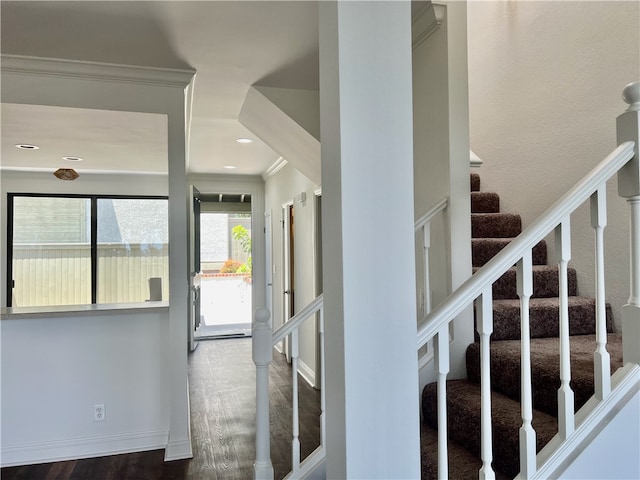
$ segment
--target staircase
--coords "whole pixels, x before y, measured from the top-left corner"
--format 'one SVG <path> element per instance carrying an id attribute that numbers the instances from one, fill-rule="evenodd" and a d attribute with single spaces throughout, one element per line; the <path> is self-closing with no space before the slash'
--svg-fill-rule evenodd
<path id="1" fill-rule="evenodd" d="M 520 399 L 520 303 L 516 289 L 516 269 L 512 268 L 493 284 L 493 332 L 491 336 L 491 388 L 493 466 L 497 478 L 514 478 L 520 470 L 519 433 L 522 422 Z M 543 240 L 532 249 L 533 269 L 533 293 L 530 303 L 530 323 L 533 402 L 533 427 L 537 435 L 536 446 L 538 452 L 557 432 L 558 389 L 560 385 L 559 366 L 559 284 L 558 267 L 547 265 L 547 245 Z M 466 356 L 467 379 L 447 381 L 447 401 L 449 464 L 449 477 L 457 479 L 476 478 L 481 467 L 480 388 L 480 347 L 477 341 L 468 346 Z M 596 346 L 595 299 L 579 296 L 575 269 L 568 269 L 569 308 L 569 330 L 571 337 L 571 386 L 575 395 L 575 411 L 579 410 L 594 393 L 593 357 Z M 480 176 L 471 174 L 472 254 L 474 273 L 522 231 L 520 215 L 500 212 L 499 194 L 480 191 Z M 422 398 L 423 423 L 421 433 L 422 479 L 437 478 L 437 383 L 431 383 L 424 388 Z M 611 372 L 622 366 L 622 342 L 620 336 L 612 333 L 611 308 L 607 306 L 608 351 L 611 355 Z"/>

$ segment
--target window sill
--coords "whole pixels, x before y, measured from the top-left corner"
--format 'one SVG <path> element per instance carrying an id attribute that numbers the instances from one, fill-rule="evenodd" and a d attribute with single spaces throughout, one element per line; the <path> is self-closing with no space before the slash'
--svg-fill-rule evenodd
<path id="1" fill-rule="evenodd" d="M 169 306 L 169 302 L 157 301 L 148 301 L 150 302 L 138 303 L 108 304 L 86 305 L 47 306 L 33 307 L 16 307 L 8 308 L 3 306 L 0 310 L 0 319 L 5 320 L 45 318 L 74 317 L 100 315 L 106 315 L 136 313 L 158 313 L 165 312 Z"/>

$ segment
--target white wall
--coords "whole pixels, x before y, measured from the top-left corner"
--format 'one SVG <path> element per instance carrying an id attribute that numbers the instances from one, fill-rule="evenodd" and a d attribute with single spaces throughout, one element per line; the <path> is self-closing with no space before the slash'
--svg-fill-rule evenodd
<path id="1" fill-rule="evenodd" d="M 169 327 L 167 307 L 144 313 L 128 313 L 80 314 L 68 318 L 2 319 L 0 326 L 2 358 L 1 375 L 1 451 L 2 465 L 39 463 L 56 460 L 104 455 L 133 451 L 164 448 L 167 444 L 169 425 L 168 333 Z M 105 404 L 105 422 L 93 421 L 93 407 L 97 404 Z"/>
<path id="2" fill-rule="evenodd" d="M 272 245 L 273 263 L 276 267 L 273 277 L 273 309 L 272 314 L 274 330 L 283 324 L 283 251 L 282 206 L 294 200 L 294 223 L 295 253 L 294 265 L 295 285 L 295 298 L 296 312 L 316 298 L 314 245 L 315 239 L 315 211 L 314 192 L 319 187 L 288 163 L 274 175 L 267 178 L 265 186 L 265 211 L 271 211 L 273 239 Z M 315 323 L 311 318 L 300 329 L 300 372 L 312 383 L 316 383 L 316 330 Z M 296 200 L 302 192 L 306 193 L 306 202 L 302 203 Z"/>
<path id="3" fill-rule="evenodd" d="M 469 190 L 469 135 L 467 89 L 466 2 L 445 2 L 445 5 L 435 5 L 436 16 L 443 22 L 425 41 L 415 44 L 413 49 L 414 191 L 415 217 L 419 218 L 444 197 L 450 198 L 445 217 L 440 216 L 434 219 L 432 231 L 431 271 L 430 275 L 433 305 L 437 305 L 471 275 L 471 246 Z M 468 344 L 473 341 L 472 313 L 469 307 L 454 322 L 451 349 L 451 378 L 465 377 L 464 353 Z M 420 375 L 421 385 L 435 379 L 435 373 L 424 369 Z M 418 285 L 422 291 L 423 267 L 418 263 Z M 417 235 L 417 248 L 421 247 L 421 235 Z M 413 30 L 414 40 L 421 33 Z"/>
<path id="4" fill-rule="evenodd" d="M 502 211 L 521 213 L 525 227 L 616 147 L 615 118 L 627 107 L 620 98 L 624 85 L 640 78 L 640 2 L 511 2 L 469 2 L 468 12 L 470 124 L 471 148 L 485 161 L 480 171 L 483 191 L 496 191 L 501 195 Z M 620 306 L 625 303 L 629 294 L 627 206 L 617 195 L 616 180 L 608 183 L 609 225 L 606 231 L 607 299 L 612 304 L 618 324 Z M 573 266 L 578 269 L 579 294 L 593 295 L 593 235 L 587 209 L 583 207 L 572 216 Z"/>
<path id="5" fill-rule="evenodd" d="M 640 479 L 640 458 L 638 454 L 640 450 L 640 393 L 637 392 L 620 410 L 610 423 L 605 426 L 591 443 L 587 445 L 561 475 L 561 479 L 590 480 L 600 479 L 604 480 L 617 479 Z"/>

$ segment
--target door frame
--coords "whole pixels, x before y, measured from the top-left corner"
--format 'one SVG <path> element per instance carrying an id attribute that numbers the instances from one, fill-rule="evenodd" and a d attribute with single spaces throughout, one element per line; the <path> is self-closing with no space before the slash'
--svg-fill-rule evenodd
<path id="1" fill-rule="evenodd" d="M 295 232 L 295 214 L 294 199 L 282 204 L 282 299 L 282 325 L 288 322 L 295 314 L 295 237 L 293 236 Z M 291 346 L 287 336 L 283 341 L 282 347 L 288 362 L 291 362 Z"/>

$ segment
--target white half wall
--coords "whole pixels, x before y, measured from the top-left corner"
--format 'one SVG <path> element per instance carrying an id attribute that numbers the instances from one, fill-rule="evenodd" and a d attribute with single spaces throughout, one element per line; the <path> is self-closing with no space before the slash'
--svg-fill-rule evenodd
<path id="1" fill-rule="evenodd" d="M 67 317 L 3 318 L 0 323 L 2 361 L 1 370 L 1 408 L 0 412 L 2 445 L 0 451 L 2 466 L 37 463 L 165 448 L 169 435 L 170 381 L 168 375 L 169 317 L 168 306 L 143 312 L 75 314 Z M 96 404 L 105 404 L 105 421 L 94 421 L 93 408 Z"/>
<path id="2" fill-rule="evenodd" d="M 495 191 L 500 194 L 502 211 L 522 214 L 524 227 L 529 224 L 616 147 L 616 117 L 628 106 L 620 99 L 624 85 L 640 78 L 640 3 L 636 2 L 468 2 L 470 129 L 471 147 L 485 162 L 479 170 L 483 191 Z M 629 296 L 628 250 L 628 207 L 617 195 L 616 179 L 608 183 L 608 226 L 605 232 L 606 298 L 612 305 L 617 326 L 620 319 L 619 310 Z M 593 233 L 587 208 L 583 206 L 572 217 L 572 266 L 577 268 L 579 295 L 594 295 Z M 553 239 L 549 238 L 549 252 L 553 254 Z"/>

